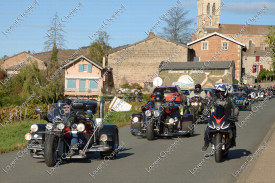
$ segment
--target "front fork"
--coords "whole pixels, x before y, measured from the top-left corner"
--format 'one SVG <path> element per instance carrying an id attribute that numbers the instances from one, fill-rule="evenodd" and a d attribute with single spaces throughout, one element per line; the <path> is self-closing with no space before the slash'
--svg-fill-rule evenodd
<path id="1" fill-rule="evenodd" d="M 214 134 L 211 134 L 211 138 L 212 148 L 213 150 L 217 149 L 217 146 L 221 146 L 221 149 L 224 150 L 227 148 L 225 146 L 226 142 L 226 135 L 225 134 L 221 134 L 221 138 L 222 136 L 221 140 L 221 144 L 215 144 L 216 133 L 212 133 Z"/>

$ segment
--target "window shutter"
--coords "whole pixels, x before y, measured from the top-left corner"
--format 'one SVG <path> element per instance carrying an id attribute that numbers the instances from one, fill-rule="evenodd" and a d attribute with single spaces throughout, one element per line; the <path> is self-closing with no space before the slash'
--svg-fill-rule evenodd
<path id="1" fill-rule="evenodd" d="M 92 72 L 92 65 L 90 63 L 88 66 L 88 72 Z"/>
<path id="2" fill-rule="evenodd" d="M 76 80 L 67 80 L 67 88 L 76 88 Z"/>
<path id="3" fill-rule="evenodd" d="M 79 64 L 79 72 L 83 72 L 83 64 Z"/>
<path id="4" fill-rule="evenodd" d="M 256 65 L 253 65 L 252 68 L 252 73 L 255 73 L 256 71 Z"/>
<path id="5" fill-rule="evenodd" d="M 260 60 L 260 56 L 256 56 L 256 62 L 259 62 Z"/>
<path id="6" fill-rule="evenodd" d="M 89 88 L 92 89 L 98 89 L 98 80 L 89 80 Z"/>
<path id="7" fill-rule="evenodd" d="M 260 70 L 263 69 L 263 65 L 260 65 Z"/>

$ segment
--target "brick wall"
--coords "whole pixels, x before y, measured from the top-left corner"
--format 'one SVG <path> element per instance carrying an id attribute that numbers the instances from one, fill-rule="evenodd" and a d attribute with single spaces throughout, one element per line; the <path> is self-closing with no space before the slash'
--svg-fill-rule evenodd
<path id="1" fill-rule="evenodd" d="M 231 41 L 225 39 L 219 36 L 214 35 L 204 40 L 198 42 L 190 46 L 191 47 L 195 50 L 195 54 L 200 57 L 200 61 L 234 61 L 235 63 L 235 78 L 239 80 L 240 78 L 240 68 L 241 50 L 241 46 Z M 208 44 L 208 50 L 202 50 L 202 42 L 207 40 Z M 222 42 L 227 42 L 228 44 L 228 49 L 226 50 L 222 50 Z"/>

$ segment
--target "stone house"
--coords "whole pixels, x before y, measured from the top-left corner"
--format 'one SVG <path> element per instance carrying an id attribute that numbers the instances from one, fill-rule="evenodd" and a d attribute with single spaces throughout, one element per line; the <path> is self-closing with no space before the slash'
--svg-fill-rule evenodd
<path id="1" fill-rule="evenodd" d="M 203 88 L 211 88 L 217 83 L 233 83 L 235 74 L 234 61 L 222 61 L 214 62 L 208 61 L 210 62 L 183 62 L 181 63 L 177 62 L 173 62 L 166 64 L 160 65 L 161 70 L 159 75 L 163 80 L 163 86 L 167 86 L 176 85 L 180 86 L 182 88 L 194 88 L 194 84 L 200 83 Z"/>
<path id="2" fill-rule="evenodd" d="M 80 97 L 85 98 L 89 98 L 101 95 L 101 90 L 103 86 L 104 77 L 103 74 L 103 67 L 101 66 L 97 63 L 93 61 L 82 55 L 67 63 L 67 64 L 63 66 L 63 67 L 65 71 L 65 83 L 64 96 L 66 96 L 70 98 L 75 98 Z"/>
<path id="3" fill-rule="evenodd" d="M 156 36 L 151 32 L 146 39 L 136 43 L 126 46 L 120 48 L 106 55 L 106 59 L 108 59 L 108 66 L 113 69 L 113 73 L 114 83 L 116 88 L 120 87 L 123 83 L 138 83 L 142 86 L 148 87 L 152 87 L 152 82 L 154 78 L 158 75 L 158 69 L 159 65 L 162 61 L 171 62 L 185 62 L 190 61 L 193 57 L 193 50 L 189 47 L 183 44 L 171 41 L 162 37 Z"/>
<path id="4" fill-rule="evenodd" d="M 20 69 L 24 67 L 26 65 L 35 62 L 37 62 L 39 70 L 46 70 L 46 67 L 43 61 L 39 59 L 24 51 L 11 57 L 6 58 L 3 60 L 3 64 L 1 66 L 2 69 L 6 71 L 7 71 L 7 75 L 16 74 L 18 73 Z"/>
<path id="5" fill-rule="evenodd" d="M 235 79 L 239 80 L 239 82 L 241 78 L 242 58 L 242 51 L 246 48 L 244 44 L 236 41 L 230 38 L 216 32 L 213 33 L 208 35 L 187 44 L 187 45 L 194 49 L 195 53 L 195 57 L 194 60 L 197 61 L 202 62 L 209 61 L 213 61 L 212 63 L 216 62 L 217 61 L 231 61 L 233 60 L 235 64 Z"/>

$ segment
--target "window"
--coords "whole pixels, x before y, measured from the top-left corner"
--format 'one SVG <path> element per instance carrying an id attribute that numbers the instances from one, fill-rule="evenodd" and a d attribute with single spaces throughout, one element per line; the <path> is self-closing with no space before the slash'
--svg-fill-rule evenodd
<path id="1" fill-rule="evenodd" d="M 67 88 L 76 88 L 76 80 L 67 80 Z"/>
<path id="2" fill-rule="evenodd" d="M 210 14 L 210 3 L 208 3 L 207 8 L 207 14 Z"/>
<path id="3" fill-rule="evenodd" d="M 202 42 L 202 50 L 208 50 L 208 42 Z"/>
<path id="4" fill-rule="evenodd" d="M 263 68 L 263 65 L 260 65 L 260 70 L 264 69 Z"/>
<path id="5" fill-rule="evenodd" d="M 261 43 L 260 45 L 260 49 L 263 50 L 265 50 L 265 43 Z"/>
<path id="6" fill-rule="evenodd" d="M 256 56 L 256 62 L 259 62 L 260 60 L 260 56 Z"/>
<path id="7" fill-rule="evenodd" d="M 222 50 L 228 50 L 228 42 L 222 42 Z"/>
<path id="8" fill-rule="evenodd" d="M 92 72 L 92 65 L 90 64 L 79 64 L 79 72 Z"/>
<path id="9" fill-rule="evenodd" d="M 88 71 L 88 65 L 87 64 L 83 64 L 83 71 L 86 72 Z"/>
<path id="10" fill-rule="evenodd" d="M 252 42 L 253 41 L 249 40 L 249 48 L 253 47 L 252 46 Z"/>
<path id="11" fill-rule="evenodd" d="M 195 62 L 199 62 L 200 61 L 200 57 L 198 56 L 197 56 L 193 58 L 194 63 Z"/>
<path id="12" fill-rule="evenodd" d="M 212 10 L 212 15 L 215 15 L 216 12 L 215 3 L 213 3 Z"/>
<path id="13" fill-rule="evenodd" d="M 98 89 L 98 80 L 89 80 L 89 89 Z"/>
<path id="14" fill-rule="evenodd" d="M 256 65 L 253 65 L 252 68 L 252 73 L 256 73 Z"/>

